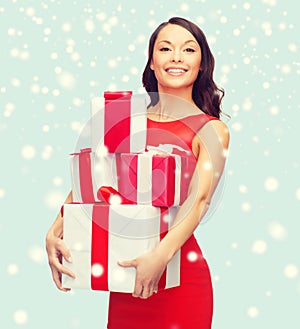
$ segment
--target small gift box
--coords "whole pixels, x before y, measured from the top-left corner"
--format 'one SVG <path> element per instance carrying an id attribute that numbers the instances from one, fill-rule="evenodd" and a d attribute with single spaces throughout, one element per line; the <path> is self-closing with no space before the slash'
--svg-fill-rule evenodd
<path id="1" fill-rule="evenodd" d="M 80 149 L 80 152 L 70 154 L 70 165 L 72 188 L 73 202 L 92 203 L 100 201 L 97 197 L 97 192 L 100 186 L 105 185 L 115 186 L 116 179 L 115 174 L 115 158 L 114 154 L 109 154 L 103 155 L 92 152 L 91 148 Z"/>
<path id="2" fill-rule="evenodd" d="M 118 265 L 118 261 L 134 259 L 152 250 L 167 233 L 178 211 L 179 207 L 161 208 L 145 205 L 110 205 L 97 203 L 99 204 L 64 204 L 64 241 L 71 252 L 72 263 L 63 262 L 64 266 L 70 269 L 76 276 L 75 280 L 63 274 L 62 279 L 63 287 L 123 292 L 132 293 L 135 285 L 135 268 L 125 268 Z M 168 264 L 159 282 L 159 289 L 165 289 L 180 285 L 180 249 Z"/>
<path id="3" fill-rule="evenodd" d="M 143 96 L 133 95 L 131 91 L 115 92 L 106 91 L 104 94 L 104 104 L 96 98 L 92 100 L 91 104 L 92 118 L 91 123 L 92 147 L 93 151 L 96 151 L 104 145 L 107 149 L 107 153 L 132 152 L 141 152 L 145 150 L 146 140 L 147 121 L 146 110 L 146 101 Z"/>
<path id="4" fill-rule="evenodd" d="M 133 203 L 140 204 L 150 204 L 154 206 L 165 207 L 180 205 L 187 195 L 187 180 L 183 178 L 184 172 L 182 169 L 182 163 L 184 168 L 186 164 L 186 158 L 176 155 L 156 154 L 152 152 L 145 152 L 140 154 L 122 153 L 116 155 L 116 163 L 118 182 L 118 192 L 125 198 Z"/>

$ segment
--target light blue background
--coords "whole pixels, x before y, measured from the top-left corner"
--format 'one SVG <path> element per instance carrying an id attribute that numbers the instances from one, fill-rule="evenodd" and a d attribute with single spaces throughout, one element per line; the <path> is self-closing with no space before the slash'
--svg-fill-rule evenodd
<path id="1" fill-rule="evenodd" d="M 103 292 L 78 291 L 66 294 L 58 291 L 52 282 L 44 247 L 45 234 L 56 215 L 70 188 L 68 154 L 73 150 L 81 127 L 88 120 L 90 99 L 108 89 L 141 91 L 141 74 L 146 61 L 147 41 L 155 26 L 174 15 L 186 17 L 199 24 L 206 34 L 216 59 L 215 80 L 227 90 L 223 110 L 233 117 L 227 123 L 231 132 L 230 154 L 227 165 L 225 190 L 220 206 L 208 221 L 197 229 L 197 237 L 211 268 L 215 297 L 214 329 L 243 328 L 299 329 L 300 325 L 299 229 L 300 191 L 298 132 L 299 108 L 299 39 L 298 6 L 296 1 L 265 0 L 237 1 L 88 1 L 15 1 L 0 2 L 0 93 L 1 115 L 0 127 L 1 159 L 0 201 L 1 207 L 0 230 L 0 327 L 4 329 L 23 328 L 63 329 L 74 328 L 104 329 L 107 317 L 107 294 Z"/>

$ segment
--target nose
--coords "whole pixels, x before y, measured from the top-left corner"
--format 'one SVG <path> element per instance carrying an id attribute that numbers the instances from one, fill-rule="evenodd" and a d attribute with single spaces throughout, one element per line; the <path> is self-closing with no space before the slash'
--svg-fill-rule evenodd
<path id="1" fill-rule="evenodd" d="M 172 62 L 182 62 L 183 60 L 181 51 L 177 50 L 174 50 L 172 53 Z"/>

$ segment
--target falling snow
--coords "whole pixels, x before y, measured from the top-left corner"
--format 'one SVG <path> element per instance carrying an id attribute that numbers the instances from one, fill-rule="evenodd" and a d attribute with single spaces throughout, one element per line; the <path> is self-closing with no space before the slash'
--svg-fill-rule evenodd
<path id="1" fill-rule="evenodd" d="M 254 318 L 258 316 L 259 315 L 259 311 L 258 311 L 257 307 L 252 306 L 247 309 L 247 314 L 250 318 Z"/>
<path id="2" fill-rule="evenodd" d="M 99 277 L 103 274 L 104 270 L 102 265 L 100 264 L 93 264 L 91 271 L 93 276 L 98 277 Z"/>
<path id="3" fill-rule="evenodd" d="M 19 325 L 23 325 L 27 323 L 28 319 L 28 313 L 24 310 L 18 310 L 14 312 L 13 316 L 15 323 Z"/>
<path id="4" fill-rule="evenodd" d="M 285 266 L 284 270 L 284 274 L 286 278 L 292 279 L 297 277 L 299 272 L 298 267 L 294 264 L 289 264 Z"/>
<path id="5" fill-rule="evenodd" d="M 5 189 L 1 188 L 0 189 L 0 199 L 5 197 L 6 192 Z"/>
<path id="6" fill-rule="evenodd" d="M 274 177 L 269 177 L 265 180 L 264 185 L 265 189 L 268 191 L 273 192 L 277 190 L 279 186 L 279 184 L 278 180 Z"/>
<path id="7" fill-rule="evenodd" d="M 285 227 L 281 224 L 277 222 L 274 222 L 270 224 L 268 228 L 268 231 L 272 238 L 276 240 L 281 241 L 285 240 L 287 237 L 287 231 Z"/>
<path id="8" fill-rule="evenodd" d="M 30 145 L 26 145 L 22 148 L 21 153 L 21 154 L 23 158 L 28 160 L 34 158 L 36 154 L 36 150 L 35 150 L 34 146 Z"/>
<path id="9" fill-rule="evenodd" d="M 39 264 L 43 264 L 45 261 L 45 252 L 43 248 L 38 246 L 30 246 L 28 250 L 28 255 L 30 259 L 34 262 Z"/>
<path id="10" fill-rule="evenodd" d="M 46 194 L 45 199 L 45 203 L 49 208 L 56 209 L 56 210 L 60 208 L 65 199 L 65 195 L 64 195 L 60 192 L 53 191 Z"/>
<path id="11" fill-rule="evenodd" d="M 187 257 L 190 262 L 195 262 L 198 258 L 198 256 L 196 252 L 192 251 L 188 253 Z"/>
<path id="12" fill-rule="evenodd" d="M 254 242 L 252 246 L 252 252 L 256 254 L 260 254 L 260 255 L 265 253 L 267 249 L 267 243 L 265 241 L 261 240 L 258 240 Z"/>
<path id="13" fill-rule="evenodd" d="M 13 275 L 15 275 L 19 273 L 19 269 L 18 265 L 14 264 L 9 264 L 7 268 L 7 270 L 8 274 Z"/>
<path id="14" fill-rule="evenodd" d="M 288 316 L 290 323 L 300 322 L 298 311 L 277 309 L 282 302 L 282 291 L 296 310 L 300 308 L 299 251 L 300 159 L 297 149 L 299 113 L 298 87 L 300 70 L 297 2 L 266 0 L 223 3 L 203 0 L 164 2 L 141 2 L 73 1 L 68 8 L 63 1 L 31 1 L 25 4 L 18 0 L 10 0 L 0 4 L 0 22 L 2 34 L 0 89 L 1 114 L 0 129 L 2 148 L 0 198 L 2 213 L 0 224 L 2 249 L 9 245 L 9 252 L 3 252 L 3 295 L 11 297 L 8 311 L 0 319 L 0 328 L 34 327 L 37 323 L 48 329 L 56 327 L 58 317 L 70 328 L 88 327 L 92 329 L 106 326 L 106 307 L 101 307 L 99 313 L 87 315 L 76 303 L 83 298 L 85 309 L 92 309 L 95 305 L 95 299 L 72 292 L 61 296 L 54 290 L 44 245 L 45 235 L 70 190 L 69 154 L 73 152 L 78 138 L 90 116 L 90 102 L 93 98 L 100 109 L 103 103 L 103 90 L 132 90 L 137 93 L 144 93 L 141 78 L 146 63 L 148 40 L 155 26 L 172 16 L 181 16 L 189 18 L 203 28 L 215 58 L 215 82 L 226 90 L 222 110 L 231 117 L 222 116 L 230 131 L 231 137 L 225 173 L 225 182 L 219 209 L 194 233 L 210 266 L 219 309 L 214 314 L 215 327 L 228 327 L 232 325 L 232 308 L 236 313 L 236 328 L 265 327 L 279 328 L 280 317 Z M 249 284 L 249 268 L 260 274 L 254 285 Z M 41 302 L 47 295 L 52 311 L 57 317 L 49 318 L 49 311 Z M 98 263 L 92 267 L 93 276 L 103 275 L 103 267 Z M 198 260 L 198 251 L 191 251 L 187 258 L 191 264 Z M 107 294 L 100 294 L 96 302 L 105 305 Z M 223 299 L 225 288 L 234 292 Z M 110 203 L 117 204 L 121 201 L 117 195 Z M 107 149 L 98 150 L 99 156 L 107 154 Z M 268 318 L 270 308 L 274 310 L 272 318 Z M 171 216 L 165 216 L 163 220 L 169 223 Z M 204 167 L 209 170 L 211 166 L 207 162 Z M 244 292 L 239 296 L 237 286 Z M 121 278 L 123 271 L 114 274 Z M 70 307 L 65 308 L 66 300 Z"/>

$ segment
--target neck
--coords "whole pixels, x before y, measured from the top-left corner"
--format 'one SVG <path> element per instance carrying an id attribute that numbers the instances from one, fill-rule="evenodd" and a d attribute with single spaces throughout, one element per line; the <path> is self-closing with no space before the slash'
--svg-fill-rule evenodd
<path id="1" fill-rule="evenodd" d="M 161 119 L 168 118 L 176 118 L 184 115 L 190 112 L 192 108 L 196 107 L 196 106 L 192 98 L 192 93 L 186 88 L 185 90 L 175 89 L 167 89 L 159 90 L 159 103 L 155 106 L 154 111 Z"/>
<path id="2" fill-rule="evenodd" d="M 192 86 L 183 88 L 168 88 L 158 85 L 158 91 L 161 96 L 162 94 L 162 97 L 166 96 L 170 96 L 169 97 L 167 97 L 168 102 L 172 97 L 172 96 L 176 98 L 177 99 L 179 98 L 185 101 L 190 103 L 195 104 L 192 97 Z"/>

